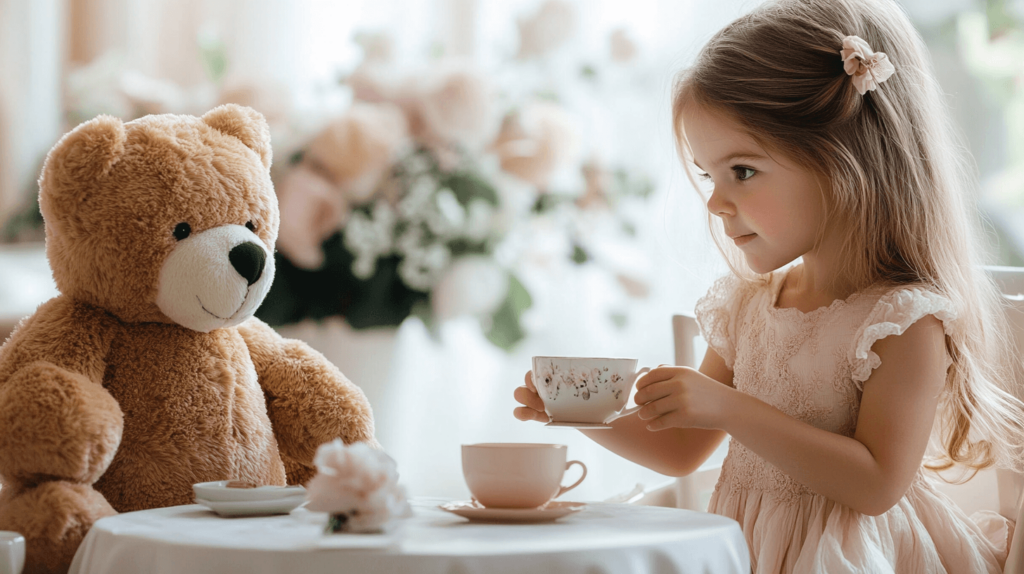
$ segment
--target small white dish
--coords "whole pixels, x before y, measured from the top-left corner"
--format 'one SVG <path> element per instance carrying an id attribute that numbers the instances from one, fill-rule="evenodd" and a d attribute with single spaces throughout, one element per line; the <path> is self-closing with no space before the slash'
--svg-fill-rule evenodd
<path id="1" fill-rule="evenodd" d="M 572 422 L 553 421 L 545 424 L 545 426 L 550 427 L 557 427 L 572 428 L 592 430 L 597 429 L 609 429 L 614 428 L 605 423 L 594 423 Z"/>
<path id="2" fill-rule="evenodd" d="M 302 485 L 284 486 L 262 486 L 254 488 L 230 488 L 226 486 L 229 482 L 225 480 L 199 483 L 193 485 L 193 489 L 196 499 L 221 502 L 265 501 L 276 500 L 298 496 L 303 496 L 307 493 Z"/>
<path id="3" fill-rule="evenodd" d="M 287 514 L 296 508 L 306 503 L 305 493 L 293 496 L 271 500 L 233 501 L 214 501 L 196 498 L 195 502 L 208 508 L 219 515 L 226 516 L 253 516 L 264 515 Z"/>
<path id="4" fill-rule="evenodd" d="M 503 523 L 528 523 L 549 522 L 580 511 L 587 506 L 583 503 L 575 502 L 552 501 L 539 508 L 521 509 L 486 508 L 473 501 L 455 502 L 439 505 L 440 509 L 463 517 L 476 522 Z"/>

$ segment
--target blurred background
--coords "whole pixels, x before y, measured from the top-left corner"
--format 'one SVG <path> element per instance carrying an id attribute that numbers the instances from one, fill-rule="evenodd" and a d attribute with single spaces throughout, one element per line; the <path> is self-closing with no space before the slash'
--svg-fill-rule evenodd
<path id="1" fill-rule="evenodd" d="M 395 459 L 410 494 L 465 498 L 458 445 L 475 442 L 560 442 L 591 469 L 576 498 L 596 501 L 667 479 L 608 454 L 574 431 L 515 421 L 513 393 L 536 355 L 627 356 L 651 366 L 673 362 L 671 314 L 692 312 L 695 302 L 726 269 L 707 234 L 705 208 L 677 165 L 668 108 L 673 77 L 717 29 L 758 4 L 748 0 L 174 0 L 0 0 L 0 339 L 55 291 L 43 250 L 36 181 L 44 155 L 64 132 L 102 112 L 129 120 L 150 113 L 200 114 L 223 102 L 253 106 L 269 120 L 274 144 L 273 176 L 282 214 L 275 285 L 257 315 L 286 335 L 307 340 L 365 390 L 375 410 L 379 441 Z M 979 193 L 991 241 L 990 263 L 1024 266 L 1024 0 L 908 0 L 903 4 L 932 50 L 936 70 L 978 169 Z"/>

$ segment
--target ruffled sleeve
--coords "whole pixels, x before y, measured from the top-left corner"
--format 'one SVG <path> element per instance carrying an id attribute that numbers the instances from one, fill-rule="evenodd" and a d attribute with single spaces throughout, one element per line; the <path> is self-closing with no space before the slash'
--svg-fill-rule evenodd
<path id="1" fill-rule="evenodd" d="M 892 335 L 899 335 L 924 316 L 933 315 L 943 323 L 944 330 L 947 335 L 951 334 L 952 323 L 956 317 L 956 312 L 951 302 L 946 297 L 921 288 L 903 288 L 886 294 L 879 300 L 855 335 L 855 344 L 851 352 L 852 378 L 857 387 L 862 390 L 862 384 L 881 363 L 880 357 L 871 349 L 875 342 Z"/>
<path id="2" fill-rule="evenodd" d="M 696 302 L 695 316 L 702 335 L 710 348 L 723 358 L 728 368 L 732 370 L 735 357 L 736 328 L 744 290 L 745 281 L 731 273 L 716 280 L 707 293 Z"/>

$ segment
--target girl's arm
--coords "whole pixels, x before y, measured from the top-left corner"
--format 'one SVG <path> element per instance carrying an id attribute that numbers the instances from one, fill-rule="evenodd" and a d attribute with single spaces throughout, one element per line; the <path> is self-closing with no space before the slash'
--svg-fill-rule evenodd
<path id="1" fill-rule="evenodd" d="M 636 413 L 610 422 L 611 429 L 593 430 L 581 430 L 583 434 L 620 456 L 657 472 L 670 476 L 684 476 L 693 472 L 710 457 L 726 436 L 725 432 L 717 429 L 691 428 L 673 428 L 665 432 L 653 433 L 647 429 L 648 422 L 640 419 Z M 522 420 L 547 420 L 542 401 L 537 394 L 528 371 L 526 375 L 526 387 L 519 387 L 514 395 L 526 407 L 517 407 L 515 415 Z M 733 374 L 719 355 L 709 348 L 700 367 L 701 373 L 723 385 L 731 387 Z"/>
<path id="2" fill-rule="evenodd" d="M 873 349 L 881 359 L 881 364 L 864 384 L 856 432 L 851 438 L 820 429 L 791 417 L 771 405 L 733 389 L 721 389 L 690 369 L 679 369 L 672 377 L 638 383 L 637 402 L 649 402 L 638 414 L 656 430 L 679 426 L 708 426 L 725 430 L 736 440 L 791 477 L 815 492 L 864 514 L 878 515 L 888 510 L 903 496 L 920 467 L 932 427 L 939 397 L 945 382 L 945 341 L 941 322 L 931 315 L 912 324 L 901 336 L 890 336 L 875 343 Z"/>

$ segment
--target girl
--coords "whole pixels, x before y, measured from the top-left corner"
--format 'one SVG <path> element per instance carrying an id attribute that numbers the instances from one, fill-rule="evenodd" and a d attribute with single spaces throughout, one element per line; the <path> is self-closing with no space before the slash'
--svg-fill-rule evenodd
<path id="1" fill-rule="evenodd" d="M 595 441 L 626 458 L 669 476 L 693 473 L 728 434 L 733 439 L 708 510 L 737 519 L 745 532 L 755 572 L 846 572 L 957 573 L 1001 572 L 1012 524 L 992 518 L 984 530 L 935 489 L 922 471 L 957 467 L 972 472 L 995 464 L 1023 471 L 1024 405 L 1007 391 L 1015 372 L 998 292 L 983 270 L 971 186 L 922 42 L 900 7 L 888 0 L 780 0 L 739 19 L 715 35 L 676 83 L 672 115 L 680 153 L 711 188 L 707 206 L 715 237 L 735 273 L 719 280 L 697 304 L 696 315 L 709 349 L 699 370 L 662 366 L 637 383 L 636 403 L 645 405 L 636 415 L 615 420 L 612 430 L 582 431 Z M 528 373 L 525 387 L 515 390 L 519 420 L 548 420 Z M 931 435 L 942 442 L 925 458 Z"/>

